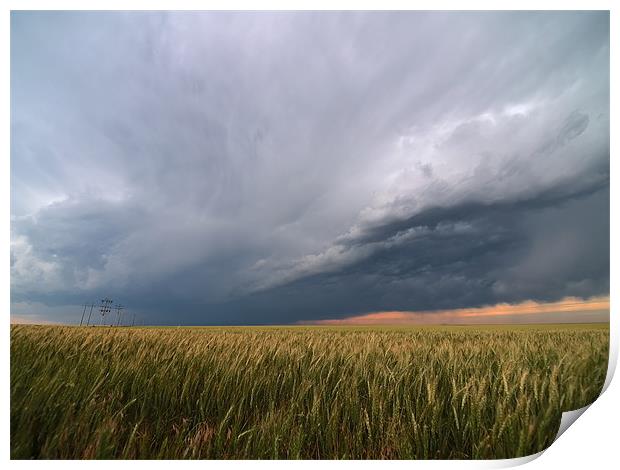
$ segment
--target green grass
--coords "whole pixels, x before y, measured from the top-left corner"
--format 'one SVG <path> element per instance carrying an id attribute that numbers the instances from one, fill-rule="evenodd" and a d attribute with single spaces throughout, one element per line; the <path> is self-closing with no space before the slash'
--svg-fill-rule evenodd
<path id="1" fill-rule="evenodd" d="M 11 458 L 310 458 L 393 459 L 511 458 L 536 453 L 551 444 L 558 429 L 561 411 L 584 407 L 596 399 L 603 386 L 607 368 L 609 332 L 608 325 L 569 325 L 518 327 L 384 327 L 129 328 L 38 326 L 11 326 Z"/>

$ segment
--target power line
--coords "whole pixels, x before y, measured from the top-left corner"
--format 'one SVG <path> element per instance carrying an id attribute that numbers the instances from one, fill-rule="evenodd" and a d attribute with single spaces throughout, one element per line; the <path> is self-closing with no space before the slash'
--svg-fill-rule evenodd
<path id="1" fill-rule="evenodd" d="M 113 306 L 113 300 L 106 297 L 106 298 L 101 299 L 99 307 L 99 312 L 101 316 L 100 321 L 100 325 L 103 325 L 105 321 L 105 316 L 115 310 L 117 315 L 116 324 L 113 320 L 110 325 L 111 327 L 116 326 L 122 326 L 123 322 L 123 310 L 126 310 L 126 307 L 120 304 Z M 82 317 L 81 315 L 80 326 L 84 326 L 84 320 L 87 308 L 90 308 L 86 323 L 86 326 L 92 326 L 91 321 L 93 310 L 96 306 L 95 303 L 86 303 L 81 306 L 83 306 Z M 131 326 L 134 326 L 136 321 L 136 314 L 133 312 L 132 322 Z"/>

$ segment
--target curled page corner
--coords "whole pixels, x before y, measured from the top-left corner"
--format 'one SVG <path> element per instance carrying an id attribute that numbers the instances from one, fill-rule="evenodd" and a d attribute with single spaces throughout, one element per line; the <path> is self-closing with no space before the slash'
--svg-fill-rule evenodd
<path id="1" fill-rule="evenodd" d="M 585 407 L 574 410 L 568 411 L 562 413 L 560 425 L 554 441 L 555 442 L 583 413 L 588 409 L 590 405 L 585 406 Z"/>
<path id="2" fill-rule="evenodd" d="M 555 442 L 591 405 L 591 404 L 581 408 L 574 410 L 563 412 L 561 416 L 561 420 L 559 428 L 553 442 Z M 548 447 L 537 453 L 522 457 L 497 461 L 495 468 L 514 467 L 523 465 L 534 460 L 543 454 L 547 449 Z"/>
<path id="3" fill-rule="evenodd" d="M 511 468 L 523 465 L 528 463 L 536 459 L 543 454 L 545 450 L 539 451 L 541 452 L 520 457 L 490 461 L 483 461 L 486 462 L 491 462 L 488 468 Z M 483 462 L 482 460 L 477 462 Z"/>

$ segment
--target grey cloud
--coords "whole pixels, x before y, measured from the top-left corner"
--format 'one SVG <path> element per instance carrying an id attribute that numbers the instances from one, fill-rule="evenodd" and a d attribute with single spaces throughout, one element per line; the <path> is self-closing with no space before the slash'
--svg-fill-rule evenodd
<path id="1" fill-rule="evenodd" d="M 406 13 L 312 12 L 209 12 L 12 12 L 11 20 L 11 294 L 13 302 L 43 302 L 51 306 L 75 305 L 100 295 L 114 295 L 161 323 L 270 323 L 339 316 L 389 308 L 424 309 L 478 305 L 487 302 L 599 294 L 608 292 L 609 160 L 609 14 L 604 12 L 412 12 Z M 557 232 L 546 227 L 552 219 Z"/>

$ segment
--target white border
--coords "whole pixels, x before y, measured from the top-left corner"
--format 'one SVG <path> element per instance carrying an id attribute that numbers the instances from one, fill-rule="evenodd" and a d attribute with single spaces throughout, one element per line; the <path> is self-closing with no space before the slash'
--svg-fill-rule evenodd
<path id="1" fill-rule="evenodd" d="M 9 68 L 10 62 L 10 10 L 83 9 L 183 10 L 274 9 L 361 9 L 365 10 L 406 9 L 460 10 L 465 9 L 539 9 L 559 10 L 566 9 L 589 10 L 598 9 L 611 10 L 611 83 L 618 83 L 616 45 L 620 44 L 618 32 L 620 10 L 609 0 L 570 1 L 556 2 L 548 0 L 498 1 L 482 0 L 465 2 L 451 1 L 423 1 L 409 2 L 392 0 L 347 2 L 342 0 L 326 1 L 303 1 L 266 0 L 261 2 L 234 0 L 226 1 L 170 0 L 134 1 L 90 1 L 64 0 L 52 2 L 41 0 L 9 0 L 2 3 L 3 9 L 0 19 L 0 63 L 4 64 L 1 90 L 4 106 L 0 129 L 4 150 L 0 171 L 0 192 L 3 198 L 0 262 L 3 287 L 0 291 L 0 301 L 6 315 L 1 362 L 3 385 L 0 391 L 2 403 L 1 445 L 2 459 L 8 462 L 10 457 L 9 442 L 10 418 L 9 395 L 9 249 L 10 245 L 9 224 L 10 125 L 9 114 L 10 88 Z M 391 461 L 387 462 L 365 461 L 346 462 L 324 461 L 319 464 L 334 468 L 353 464 L 358 468 L 409 468 L 413 465 L 419 468 L 495 468 L 528 463 L 528 468 L 546 469 L 550 466 L 566 469 L 580 469 L 586 466 L 593 468 L 611 468 L 611 462 L 617 462 L 617 421 L 619 417 L 620 387 L 617 380 L 610 383 L 617 361 L 618 351 L 618 323 L 615 304 L 618 250 L 611 244 L 611 333 L 610 366 L 604 393 L 551 447 L 536 456 L 505 461 Z M 192 461 L 183 464 L 194 467 L 208 465 L 215 468 L 232 468 L 241 465 L 258 469 L 287 468 L 293 465 L 299 468 L 311 468 L 316 462 L 266 461 Z M 10 465 L 16 468 L 44 465 L 48 468 L 75 468 L 80 467 L 107 468 L 111 462 L 58 461 L 33 462 L 23 461 L 10 461 Z M 171 464 L 166 461 L 116 461 L 114 465 L 136 468 L 162 468 Z M 611 95 L 611 155 L 617 147 L 614 128 L 618 97 L 612 84 Z M 611 240 L 618 240 L 618 220 L 611 211 Z M 618 194 L 612 183 L 611 188 L 611 206 L 616 207 Z M 612 158 L 611 163 L 612 181 L 618 172 Z"/>

